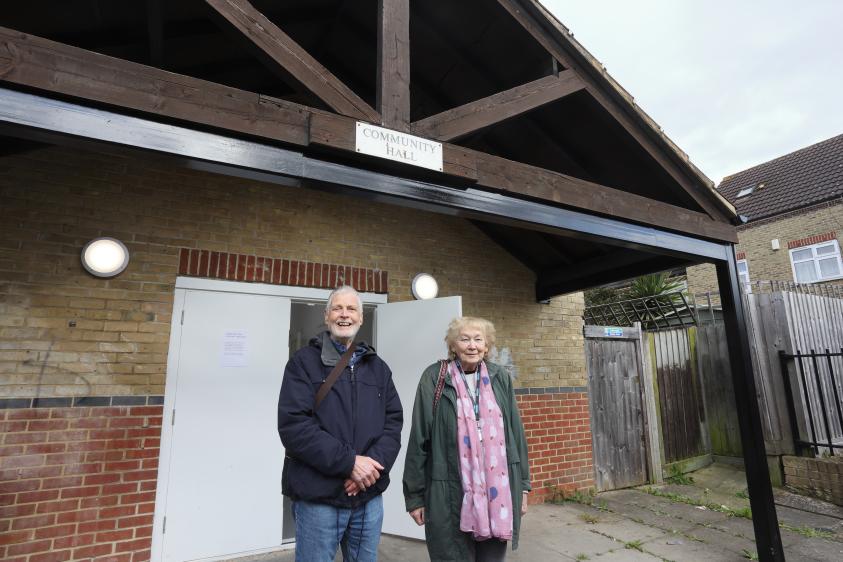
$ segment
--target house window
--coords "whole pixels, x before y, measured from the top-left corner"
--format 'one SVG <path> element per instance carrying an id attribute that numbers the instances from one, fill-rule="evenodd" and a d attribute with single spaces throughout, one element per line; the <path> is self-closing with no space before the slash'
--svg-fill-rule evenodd
<path id="1" fill-rule="evenodd" d="M 797 248 L 790 250 L 790 254 L 795 282 L 800 283 L 808 283 L 843 278 L 843 264 L 838 243 L 835 239 L 831 241 Z"/>
<path id="2" fill-rule="evenodd" d="M 752 187 L 745 188 L 739 191 L 736 197 L 737 198 L 739 198 L 747 196 L 753 193 L 755 186 L 750 186 Z"/>
<path id="3" fill-rule="evenodd" d="M 740 283 L 746 286 L 750 283 L 750 279 L 749 275 L 748 270 L 747 260 L 737 260 L 737 270 Z"/>

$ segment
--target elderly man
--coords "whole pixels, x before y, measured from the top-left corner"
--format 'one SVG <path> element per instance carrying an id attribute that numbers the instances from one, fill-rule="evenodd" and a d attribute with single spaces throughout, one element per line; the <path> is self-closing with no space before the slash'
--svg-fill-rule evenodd
<path id="1" fill-rule="evenodd" d="M 282 481 L 283 493 L 293 499 L 293 512 L 296 523 L 296 562 L 332 562 L 340 544 L 345 561 L 376 561 L 383 516 L 382 494 L 389 484 L 389 471 L 399 451 L 403 416 L 400 400 L 392 381 L 391 371 L 370 345 L 353 341 L 363 322 L 362 302 L 356 290 L 348 286 L 343 286 L 330 293 L 325 312 L 327 330 L 313 338 L 308 345 L 295 353 L 285 368 L 278 408 L 278 430 L 286 452 Z"/>

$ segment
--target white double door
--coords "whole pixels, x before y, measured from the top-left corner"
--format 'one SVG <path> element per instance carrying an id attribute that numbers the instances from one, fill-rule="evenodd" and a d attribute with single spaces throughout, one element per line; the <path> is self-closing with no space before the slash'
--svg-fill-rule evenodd
<path id="1" fill-rule="evenodd" d="M 205 282 L 211 289 L 177 288 L 174 302 L 154 524 L 152 558 L 154 562 L 175 562 L 222 559 L 269 551 L 282 548 L 283 506 L 280 483 L 284 452 L 277 433 L 277 403 L 284 367 L 288 358 L 291 301 L 300 298 L 315 300 L 327 298 L 327 292 L 315 290 L 297 294 L 275 286 L 250 285 L 222 282 Z M 446 353 L 443 340 L 448 321 L 461 313 L 460 297 L 384 304 L 382 295 L 363 295 L 378 305 L 375 322 L 376 349 L 391 367 L 405 415 L 401 454 L 392 471 L 393 481 L 385 495 L 384 532 L 418 538 L 422 536 L 404 510 L 400 478 L 416 386 L 421 369 Z M 182 280 L 181 286 L 194 287 L 201 282 Z"/>

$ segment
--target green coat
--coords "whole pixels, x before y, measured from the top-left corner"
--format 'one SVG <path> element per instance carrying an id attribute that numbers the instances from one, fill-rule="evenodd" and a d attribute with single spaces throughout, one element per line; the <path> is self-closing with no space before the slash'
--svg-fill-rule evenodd
<path id="1" fill-rule="evenodd" d="M 433 399 L 440 366 L 438 361 L 424 370 L 419 383 L 414 405 L 409 443 L 407 447 L 403 483 L 406 508 L 408 512 L 420 507 L 425 507 L 425 536 L 431 561 L 474 561 L 474 542 L 470 535 L 459 530 L 460 514 L 463 495 L 457 439 L 456 390 L 452 383 L 450 374 L 446 372 L 446 381 L 434 420 L 433 411 Z M 515 398 L 511 378 L 501 366 L 487 362 L 493 391 L 505 423 L 506 446 L 513 511 L 513 550 L 517 548 L 521 515 L 522 491 L 531 490 L 526 440 Z"/>

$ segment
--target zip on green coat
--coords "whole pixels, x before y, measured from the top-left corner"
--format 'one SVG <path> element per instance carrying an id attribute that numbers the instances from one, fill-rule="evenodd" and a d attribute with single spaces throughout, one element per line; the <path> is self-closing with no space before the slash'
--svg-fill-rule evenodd
<path id="1" fill-rule="evenodd" d="M 450 373 L 446 373 L 445 385 L 434 416 L 433 401 L 440 363 L 436 362 L 425 369 L 418 385 L 413 411 L 409 442 L 407 447 L 403 479 L 403 488 L 407 512 L 424 506 L 426 543 L 431 561 L 474 561 L 474 541 L 470 534 L 460 530 L 460 514 L 463 497 L 457 439 L 456 390 L 452 382 Z M 513 512 L 513 529 L 512 550 L 517 548 L 521 520 L 522 492 L 531 490 L 526 439 L 517 406 L 510 376 L 504 368 L 494 363 L 486 362 L 494 394 L 504 420 L 506 440 L 506 448 Z"/>

